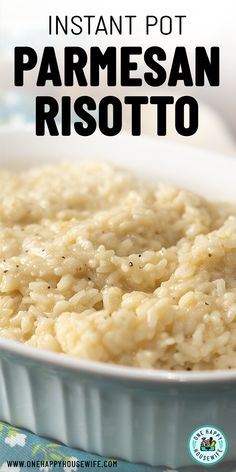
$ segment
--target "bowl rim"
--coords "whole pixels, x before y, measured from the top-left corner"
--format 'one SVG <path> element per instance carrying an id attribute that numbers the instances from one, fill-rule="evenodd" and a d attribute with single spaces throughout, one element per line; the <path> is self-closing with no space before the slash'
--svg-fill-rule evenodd
<path id="1" fill-rule="evenodd" d="M 2 338 L 0 338 L 0 358 L 2 357 L 1 353 L 3 352 L 8 355 L 16 355 L 18 359 L 22 359 L 39 363 L 45 364 L 50 367 L 64 368 L 75 373 L 92 374 L 112 380 L 128 381 L 157 384 L 198 384 L 227 383 L 236 381 L 236 368 L 224 370 L 216 370 L 194 371 L 178 370 L 174 371 L 170 370 L 143 368 L 119 365 L 91 360 L 79 359 L 63 353 L 57 353 L 26 345 L 18 341 Z"/>

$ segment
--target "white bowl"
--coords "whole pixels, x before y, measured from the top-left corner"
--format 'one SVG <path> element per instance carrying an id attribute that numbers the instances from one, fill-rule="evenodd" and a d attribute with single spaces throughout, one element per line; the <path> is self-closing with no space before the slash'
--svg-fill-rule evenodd
<path id="1" fill-rule="evenodd" d="M 205 372 L 174 372 L 131 368 L 74 359 L 67 356 L 34 349 L 13 341 L 0 339 L 0 419 L 34 432 L 39 435 L 52 438 L 73 447 L 107 456 L 159 466 L 178 468 L 194 464 L 188 452 L 188 438 L 191 432 L 199 426 L 207 424 L 213 425 L 224 431 L 230 444 L 224 462 L 236 460 L 236 450 L 234 444 L 236 437 L 236 370 Z M 6 131 L 0 133 L 1 154 L 0 167 L 23 169 L 31 166 L 60 160 L 101 159 L 132 169 L 144 179 L 153 182 L 161 181 L 170 182 L 197 192 L 211 199 L 236 201 L 236 160 L 217 154 L 196 150 L 190 147 L 141 137 L 135 138 L 124 134 L 114 138 L 106 138 L 98 134 L 87 139 L 74 135 L 70 137 L 35 137 L 32 130 Z"/>

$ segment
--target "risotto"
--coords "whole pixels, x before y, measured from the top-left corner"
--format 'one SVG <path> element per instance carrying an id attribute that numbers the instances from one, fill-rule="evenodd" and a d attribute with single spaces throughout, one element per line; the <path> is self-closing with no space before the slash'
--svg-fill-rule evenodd
<path id="1" fill-rule="evenodd" d="M 0 171 L 0 336 L 16 340 L 31 346 L 74 356 L 80 359 L 88 359 L 144 368 L 197 370 L 212 369 L 225 369 L 236 367 L 236 207 L 225 204 L 213 204 L 192 193 L 158 183 L 153 189 L 137 180 L 133 175 L 104 163 L 86 162 L 76 166 L 64 164 L 33 169 L 23 173 Z"/>

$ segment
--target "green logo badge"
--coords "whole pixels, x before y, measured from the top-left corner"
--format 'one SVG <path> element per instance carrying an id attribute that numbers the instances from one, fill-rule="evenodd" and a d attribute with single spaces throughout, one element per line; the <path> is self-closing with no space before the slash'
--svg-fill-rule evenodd
<path id="1" fill-rule="evenodd" d="M 206 425 L 208 426 L 201 426 L 192 432 L 189 439 L 188 445 L 189 451 L 193 459 L 197 462 L 201 464 L 208 465 L 212 465 L 217 463 L 221 461 L 224 457 L 227 451 L 228 444 L 224 433 L 220 430 L 214 426 Z"/>

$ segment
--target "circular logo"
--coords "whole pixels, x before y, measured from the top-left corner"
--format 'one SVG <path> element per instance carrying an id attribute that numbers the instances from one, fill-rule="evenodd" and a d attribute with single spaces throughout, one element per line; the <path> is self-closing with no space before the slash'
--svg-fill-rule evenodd
<path id="1" fill-rule="evenodd" d="M 190 454 L 194 460 L 201 464 L 208 465 L 212 465 L 217 463 L 221 461 L 224 457 L 227 451 L 228 444 L 224 433 L 220 430 L 214 426 L 206 425 L 208 426 L 201 426 L 192 432 L 190 436 L 188 445 Z"/>

